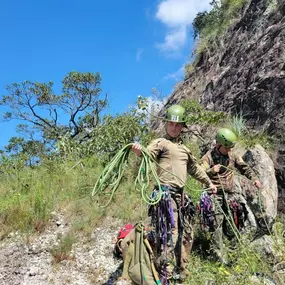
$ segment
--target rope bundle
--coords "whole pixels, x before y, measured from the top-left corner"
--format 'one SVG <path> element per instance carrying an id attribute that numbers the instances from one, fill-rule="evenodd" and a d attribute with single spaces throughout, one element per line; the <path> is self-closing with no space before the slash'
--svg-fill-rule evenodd
<path id="1" fill-rule="evenodd" d="M 111 202 L 117 190 L 123 176 L 125 170 L 128 164 L 128 160 L 131 148 L 132 148 L 133 144 L 131 143 L 121 149 L 113 158 L 110 162 L 104 169 L 97 180 L 92 192 L 92 196 L 98 195 L 103 195 L 110 196 L 107 202 L 103 207 L 107 207 Z M 142 147 L 141 156 L 141 162 L 139 167 L 138 174 L 135 181 L 135 188 L 139 191 L 142 198 L 146 203 L 150 205 L 154 205 L 158 203 L 162 195 L 161 184 L 153 164 L 153 160 L 150 155 L 144 147 Z M 147 193 L 147 189 L 149 188 L 150 180 L 150 174 L 153 176 L 155 183 L 159 189 L 159 193 L 157 197 L 150 197 Z"/>

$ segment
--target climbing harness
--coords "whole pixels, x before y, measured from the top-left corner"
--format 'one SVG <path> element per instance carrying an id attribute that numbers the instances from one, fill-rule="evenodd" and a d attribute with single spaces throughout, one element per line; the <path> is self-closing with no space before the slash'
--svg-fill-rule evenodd
<path id="1" fill-rule="evenodd" d="M 178 222 L 178 234 L 176 242 L 178 245 L 179 250 L 181 250 L 183 230 L 186 218 L 191 222 L 195 213 L 195 208 L 193 203 L 186 193 L 181 188 L 179 189 L 173 188 L 166 185 L 161 185 L 162 193 L 160 201 L 155 205 L 150 205 L 148 214 L 151 218 L 152 230 L 150 234 L 150 241 L 155 251 L 156 256 L 158 256 L 158 265 L 161 270 L 160 275 L 162 284 L 168 284 L 167 267 L 171 264 L 174 268 L 172 275 L 172 280 L 177 280 L 180 278 L 179 271 L 181 257 L 181 253 L 180 251 L 176 257 L 175 255 L 175 246 L 173 238 L 173 231 L 176 227 L 174 213 L 177 210 Z M 158 195 L 157 190 L 159 189 L 155 188 L 152 195 L 154 196 Z M 176 203 L 177 208 L 173 209 L 173 203 Z"/>
<path id="2" fill-rule="evenodd" d="M 161 198 L 158 203 L 150 206 L 148 214 L 151 218 L 151 224 L 153 229 L 151 234 L 153 238 L 153 242 L 156 256 L 160 256 L 158 265 L 161 270 L 160 275 L 162 284 L 167 284 L 167 266 L 170 262 L 174 262 L 175 257 L 174 252 L 174 246 L 172 236 L 172 231 L 175 227 L 174 212 L 173 213 L 171 194 L 168 187 L 164 185 L 161 186 L 162 192 Z M 158 188 L 156 187 L 153 192 L 152 195 L 155 199 L 158 194 Z M 167 251 L 168 245 L 170 245 L 171 257 L 169 257 L 169 253 Z"/>

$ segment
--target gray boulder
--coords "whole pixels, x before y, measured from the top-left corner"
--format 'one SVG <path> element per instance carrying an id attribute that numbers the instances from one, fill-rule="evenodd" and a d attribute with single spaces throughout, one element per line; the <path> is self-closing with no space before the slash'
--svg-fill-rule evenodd
<path id="1" fill-rule="evenodd" d="M 268 220 L 271 221 L 275 219 L 277 215 L 277 210 L 278 190 L 277 183 L 274 166 L 273 162 L 262 146 L 256 145 L 253 149 L 249 150 L 244 154 L 243 158 L 255 172 L 259 178 L 262 185 L 260 190 L 260 196 L 264 209 L 264 213 Z M 254 192 L 252 190 L 247 192 L 249 200 L 253 197 L 250 197 L 250 193 Z M 255 190 L 256 193 L 259 190 Z M 257 195 L 258 193 L 254 194 Z"/>

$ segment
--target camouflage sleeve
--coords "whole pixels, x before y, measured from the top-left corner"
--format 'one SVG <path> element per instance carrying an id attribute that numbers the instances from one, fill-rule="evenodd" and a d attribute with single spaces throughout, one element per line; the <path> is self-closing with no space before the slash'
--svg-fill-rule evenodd
<path id="1" fill-rule="evenodd" d="M 147 147 L 147 150 L 152 157 L 153 159 L 157 160 L 157 159 L 160 155 L 163 150 L 164 146 L 163 141 L 162 139 L 157 139 L 153 140 Z"/>
<path id="2" fill-rule="evenodd" d="M 206 172 L 210 179 L 211 178 L 213 177 L 213 174 L 211 166 L 211 161 L 209 157 L 208 153 L 207 153 L 200 159 L 199 164 L 204 171 Z"/>
<path id="3" fill-rule="evenodd" d="M 256 175 L 252 169 L 250 167 L 241 157 L 237 156 L 235 158 L 235 167 L 239 170 L 241 174 L 245 176 L 249 179 L 253 181 L 258 179 Z"/>
<path id="4" fill-rule="evenodd" d="M 212 182 L 211 181 L 207 174 L 201 165 L 199 165 L 195 157 L 190 153 L 189 154 L 189 159 L 187 168 L 187 172 L 197 180 L 203 184 L 207 185 L 205 186 L 208 187 L 209 187 Z"/>

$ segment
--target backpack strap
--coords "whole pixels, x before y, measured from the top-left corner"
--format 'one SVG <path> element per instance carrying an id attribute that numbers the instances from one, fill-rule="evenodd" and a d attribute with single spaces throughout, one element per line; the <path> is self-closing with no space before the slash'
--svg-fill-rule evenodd
<path id="1" fill-rule="evenodd" d="M 155 281 L 157 284 L 161 284 L 161 282 L 159 278 L 159 276 L 154 264 L 154 255 L 151 247 L 147 238 L 145 238 L 144 241 L 144 243 L 149 253 L 151 263 L 151 267 L 152 271 Z"/>
<path id="2" fill-rule="evenodd" d="M 133 242 L 130 242 L 129 247 L 128 245 L 128 249 L 124 258 L 123 268 L 122 277 L 124 279 L 129 279 L 129 277 L 128 270 L 133 256 L 134 250 L 134 246 Z"/>
<path id="3" fill-rule="evenodd" d="M 141 222 L 136 225 L 136 231 L 140 233 L 140 254 L 143 254 L 142 249 L 143 251 L 143 246 L 145 246 L 147 251 L 149 255 L 151 268 L 152 273 L 155 280 L 156 284 L 161 284 L 158 273 L 156 270 L 154 263 L 154 255 L 151 247 L 147 238 L 145 234 L 145 230 L 144 226 Z M 143 269 L 141 266 L 141 274 L 143 278 Z M 145 284 L 144 283 L 143 279 L 141 284 Z"/>

